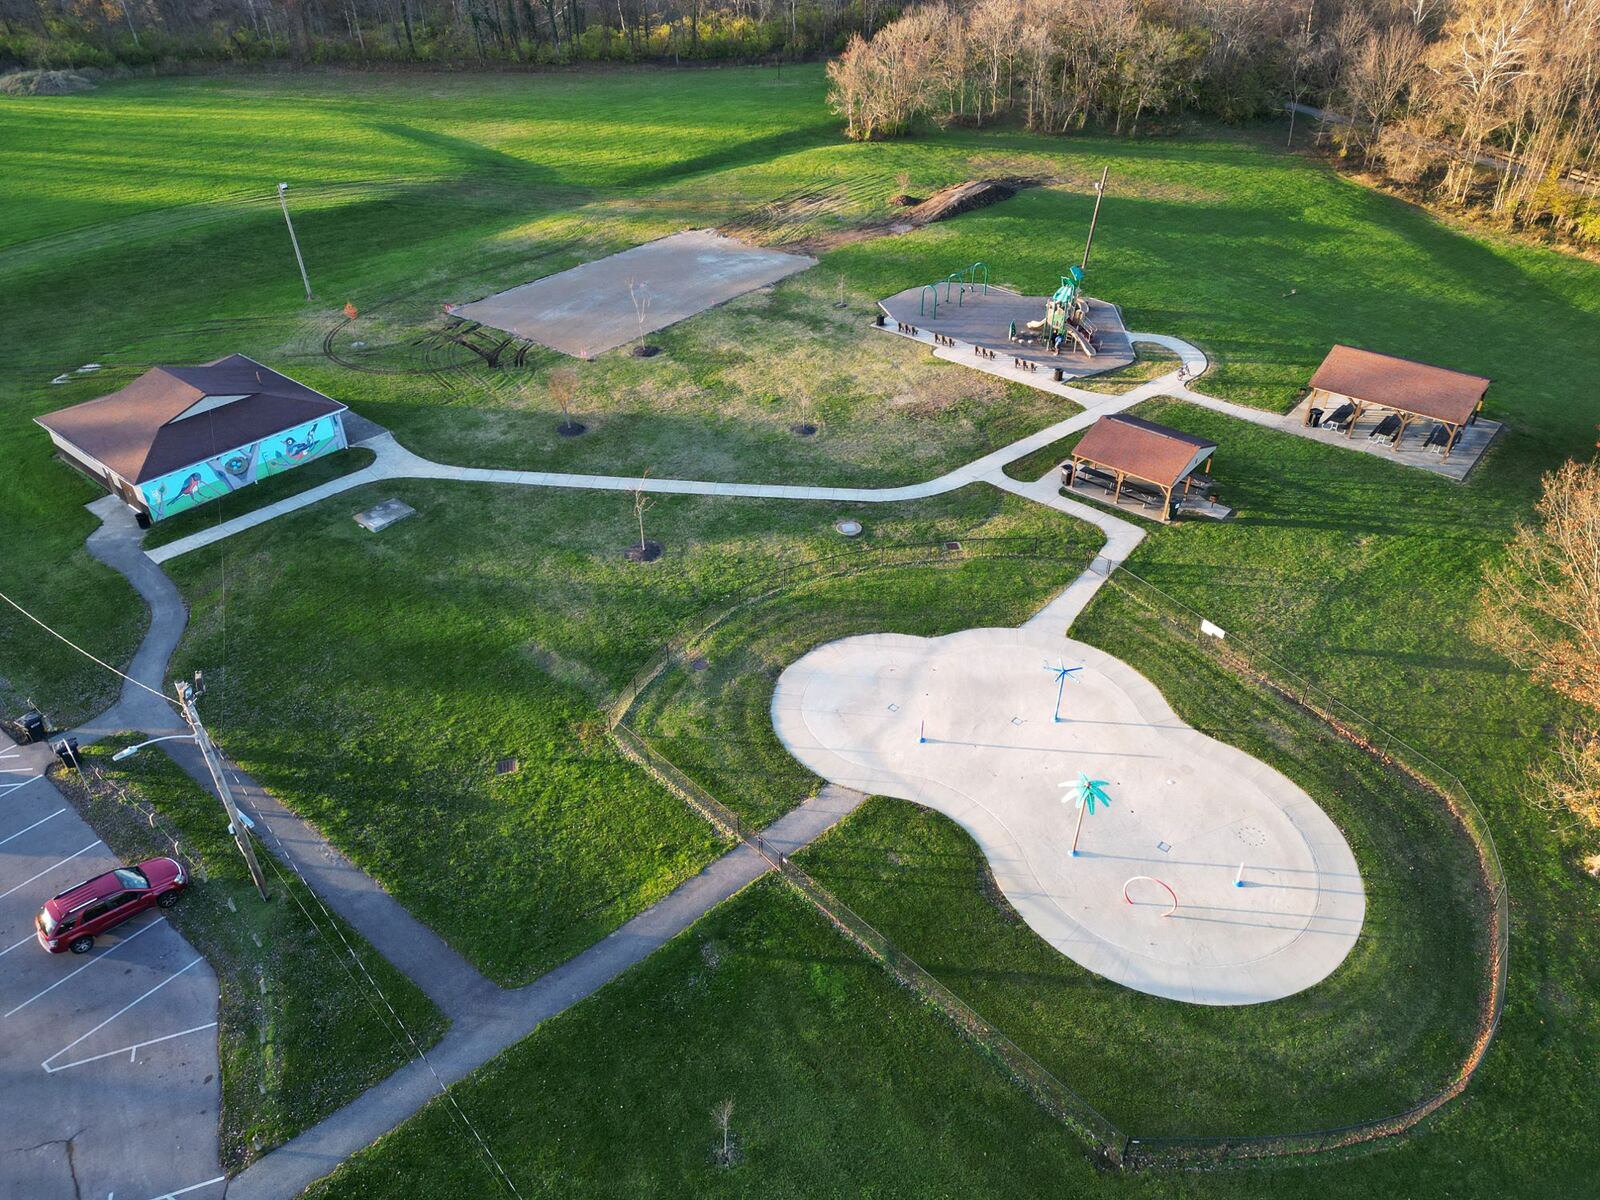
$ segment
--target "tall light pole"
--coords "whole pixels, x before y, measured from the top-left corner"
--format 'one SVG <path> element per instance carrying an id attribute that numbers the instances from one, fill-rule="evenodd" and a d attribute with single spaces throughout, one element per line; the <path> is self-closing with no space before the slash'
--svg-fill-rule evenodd
<path id="1" fill-rule="evenodd" d="M 297 238 L 287 206 L 286 194 L 289 185 L 285 182 L 281 182 L 277 185 L 278 195 L 304 286 L 306 298 L 308 302 L 312 300 L 312 291 Z"/>
<path id="2" fill-rule="evenodd" d="M 1081 265 L 1079 270 L 1086 272 L 1101 203 L 1109 172 L 1108 166 L 1103 169 L 1101 179 L 1095 184 L 1096 198 Z M 309 298 L 309 284 L 308 286 L 308 300 Z"/>
<path id="3" fill-rule="evenodd" d="M 267 882 L 256 857 L 247 826 L 238 809 L 227 784 L 220 759 L 200 719 L 195 704 L 196 699 L 205 692 L 203 681 L 198 671 L 195 682 L 173 681 L 180 706 L 213 781 L 226 813 L 235 842 L 246 862 L 252 878 L 263 900 L 270 898 Z"/>

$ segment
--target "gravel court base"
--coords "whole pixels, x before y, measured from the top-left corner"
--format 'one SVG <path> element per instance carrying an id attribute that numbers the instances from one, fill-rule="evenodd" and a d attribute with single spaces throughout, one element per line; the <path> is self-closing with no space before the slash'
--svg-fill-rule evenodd
<path id="1" fill-rule="evenodd" d="M 1205 1005 L 1255 1004 L 1295 994 L 1324 978 L 1341 964 L 1360 934 L 1366 902 L 1357 864 L 1338 828 L 1305 792 L 1267 764 L 1185 726 L 1151 683 L 1124 663 L 1086 644 L 1031 630 L 971 630 L 937 639 L 871 634 L 830 643 L 804 656 L 781 675 L 771 707 L 776 734 L 804 765 L 833 782 L 865 792 L 900 797 L 939 810 L 962 824 L 985 851 L 999 886 L 1034 931 L 1090 971 L 1149 994 Z M 1113 804 L 1086 817 L 1076 858 L 1070 850 L 1077 813 L 1070 786 L 1080 771 L 1106 783 Z M 1066 684 L 1060 723 L 1054 720 L 1057 663 L 1084 668 Z"/>
<path id="2" fill-rule="evenodd" d="M 702 229 L 676 234 L 456 307 L 453 314 L 580 358 L 605 352 L 817 264 L 814 258 L 760 248 Z M 630 290 L 630 280 L 648 302 L 642 326 Z"/>
<path id="3" fill-rule="evenodd" d="M 39 1200 L 116 1197 L 144 1200 L 188 1188 L 194 1200 L 222 1195 L 218 1130 L 220 1091 L 217 1051 L 217 984 L 210 968 L 157 909 L 146 912 L 98 939 L 88 955 L 48 955 L 33 938 L 33 918 L 42 902 L 63 889 L 120 863 L 48 780 L 36 780 L 0 799 L 0 894 L 0 961 L 0 1087 L 6 1119 L 0 1125 L 0 1195 Z"/>

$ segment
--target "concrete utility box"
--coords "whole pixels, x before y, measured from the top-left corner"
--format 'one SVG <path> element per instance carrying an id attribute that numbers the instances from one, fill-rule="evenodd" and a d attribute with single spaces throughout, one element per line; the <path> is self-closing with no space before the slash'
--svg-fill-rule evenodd
<path id="1" fill-rule="evenodd" d="M 354 519 L 358 525 L 372 532 L 378 532 L 410 516 L 415 515 L 416 510 L 398 499 L 392 498 L 354 515 Z"/>

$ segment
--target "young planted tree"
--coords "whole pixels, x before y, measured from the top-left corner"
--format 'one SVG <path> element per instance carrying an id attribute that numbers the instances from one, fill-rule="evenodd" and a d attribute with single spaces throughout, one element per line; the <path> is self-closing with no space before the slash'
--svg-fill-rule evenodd
<path id="1" fill-rule="evenodd" d="M 551 373 L 548 383 L 549 393 L 561 410 L 563 419 L 558 431 L 564 436 L 573 436 L 584 431 L 584 426 L 574 421 L 571 414 L 571 403 L 576 390 L 577 372 L 571 368 L 561 368 Z"/>
<path id="2" fill-rule="evenodd" d="M 632 503 L 638 531 L 638 545 L 629 551 L 629 557 L 636 561 L 647 562 L 659 557 L 661 548 L 658 544 L 648 541 L 645 536 L 644 513 L 655 504 L 655 499 L 647 490 L 649 469 L 646 468 L 632 492 Z"/>
<path id="3" fill-rule="evenodd" d="M 643 348 L 643 341 L 645 334 L 645 323 L 651 300 L 648 288 L 631 276 L 628 281 L 630 299 L 635 310 L 640 344 L 636 349 L 636 353 Z"/>

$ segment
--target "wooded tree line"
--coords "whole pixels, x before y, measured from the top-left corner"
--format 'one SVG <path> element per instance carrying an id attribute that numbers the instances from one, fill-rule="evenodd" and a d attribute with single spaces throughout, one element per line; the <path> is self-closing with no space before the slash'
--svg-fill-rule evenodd
<path id="1" fill-rule="evenodd" d="M 1061 0 L 1043 7 L 1016 0 L 973 0 L 913 7 L 869 38 L 857 34 L 829 68 L 831 102 L 854 139 L 901 135 L 920 119 L 977 125 L 1008 118 L 1040 131 L 1069 132 L 1092 124 L 1133 135 L 1155 115 L 1181 109 L 1237 120 L 1280 110 L 1286 100 L 1321 106 L 1330 115 L 1310 120 L 1349 159 L 1449 205 L 1478 205 L 1515 224 L 1545 223 L 1565 237 L 1600 244 L 1596 173 L 1600 171 L 1600 0 Z"/>
<path id="2" fill-rule="evenodd" d="M 0 0 L 0 71 L 9 67 L 75 68 L 156 65 L 195 61 L 426 62 L 478 63 L 507 62 L 745 60 L 812 56 L 839 50 L 852 32 L 871 33 L 899 7 L 876 0 Z"/>

